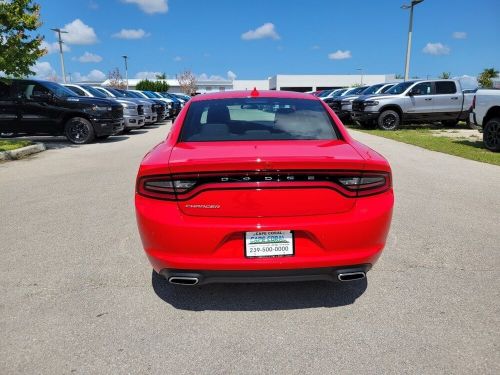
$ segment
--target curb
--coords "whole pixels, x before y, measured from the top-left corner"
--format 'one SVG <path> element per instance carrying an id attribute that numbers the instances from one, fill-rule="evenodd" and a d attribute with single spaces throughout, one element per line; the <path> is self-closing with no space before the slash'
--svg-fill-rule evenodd
<path id="1" fill-rule="evenodd" d="M 33 154 L 41 152 L 46 150 L 46 146 L 42 143 L 35 143 L 35 144 L 20 148 L 13 150 L 0 152 L 0 161 L 15 160 L 21 159 Z"/>

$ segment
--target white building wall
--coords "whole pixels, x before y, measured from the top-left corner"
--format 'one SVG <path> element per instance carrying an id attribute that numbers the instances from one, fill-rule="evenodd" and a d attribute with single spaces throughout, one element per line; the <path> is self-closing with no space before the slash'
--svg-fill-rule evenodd
<path id="1" fill-rule="evenodd" d="M 269 82 L 266 78 L 265 80 L 234 80 L 233 83 L 233 90 L 253 90 L 253 88 L 257 88 L 259 90 L 269 90 Z"/>
<path id="2" fill-rule="evenodd" d="M 315 90 L 319 87 L 348 87 L 357 84 L 370 85 L 380 83 L 390 82 L 394 79 L 394 75 L 388 75 L 383 74 L 379 75 L 276 75 L 275 83 L 271 80 L 272 83 L 270 88 L 278 90 L 282 89 L 284 87 L 309 87 L 313 90 Z"/>

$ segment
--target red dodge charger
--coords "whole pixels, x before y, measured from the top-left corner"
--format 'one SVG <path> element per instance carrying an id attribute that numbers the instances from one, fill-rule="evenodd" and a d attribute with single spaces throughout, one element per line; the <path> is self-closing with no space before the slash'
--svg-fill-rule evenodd
<path id="1" fill-rule="evenodd" d="M 313 280 L 346 281 L 362 279 L 381 254 L 390 227 L 394 198 L 389 164 L 380 154 L 352 139 L 332 110 L 319 99 L 311 95 L 284 91 L 260 91 L 254 90 L 199 95 L 190 100 L 179 115 L 166 139 L 147 154 L 141 163 L 137 177 L 135 201 L 138 226 L 144 248 L 155 271 L 174 284 L 191 285 L 218 282 L 247 282 Z"/>

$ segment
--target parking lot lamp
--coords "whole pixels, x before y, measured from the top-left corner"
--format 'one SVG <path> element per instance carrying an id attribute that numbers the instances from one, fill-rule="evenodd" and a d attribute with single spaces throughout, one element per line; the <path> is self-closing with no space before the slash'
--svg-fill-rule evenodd
<path id="1" fill-rule="evenodd" d="M 58 33 L 58 39 L 60 54 L 61 65 L 62 75 L 63 82 L 66 83 L 66 78 L 64 62 L 63 53 L 63 47 L 62 49 L 63 42 L 61 37 L 61 33 L 68 33 L 68 32 L 58 28 L 50 29 L 55 32 Z"/>
<path id="2" fill-rule="evenodd" d="M 363 68 L 358 68 L 355 70 L 360 71 L 360 84 L 362 87 L 363 83 Z"/>
<path id="3" fill-rule="evenodd" d="M 126 83 L 126 87 L 127 91 L 129 89 L 128 74 L 128 65 L 127 61 L 128 57 L 127 55 L 123 55 L 125 66 L 125 75 Z"/>
<path id="4" fill-rule="evenodd" d="M 406 82 L 409 78 L 409 67 L 410 63 L 411 47 L 412 40 L 413 18 L 413 10 L 416 5 L 424 1 L 425 0 L 412 0 L 410 5 L 405 4 L 400 7 L 403 9 L 410 9 L 410 13 L 409 28 L 408 35 L 407 48 L 406 55 L 405 72 L 404 79 Z"/>

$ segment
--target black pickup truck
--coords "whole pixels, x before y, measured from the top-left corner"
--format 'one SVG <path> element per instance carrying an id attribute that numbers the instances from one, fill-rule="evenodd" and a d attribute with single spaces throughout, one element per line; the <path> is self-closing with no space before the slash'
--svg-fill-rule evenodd
<path id="1" fill-rule="evenodd" d="M 124 126 L 123 117 L 123 107 L 118 103 L 106 99 L 90 98 L 77 96 L 71 91 L 65 87 L 53 82 L 37 80 L 24 80 L 0 78 L 0 136 L 25 135 L 65 135 L 70 142 L 77 144 L 91 143 L 96 138 L 104 138 L 121 132 Z"/>

